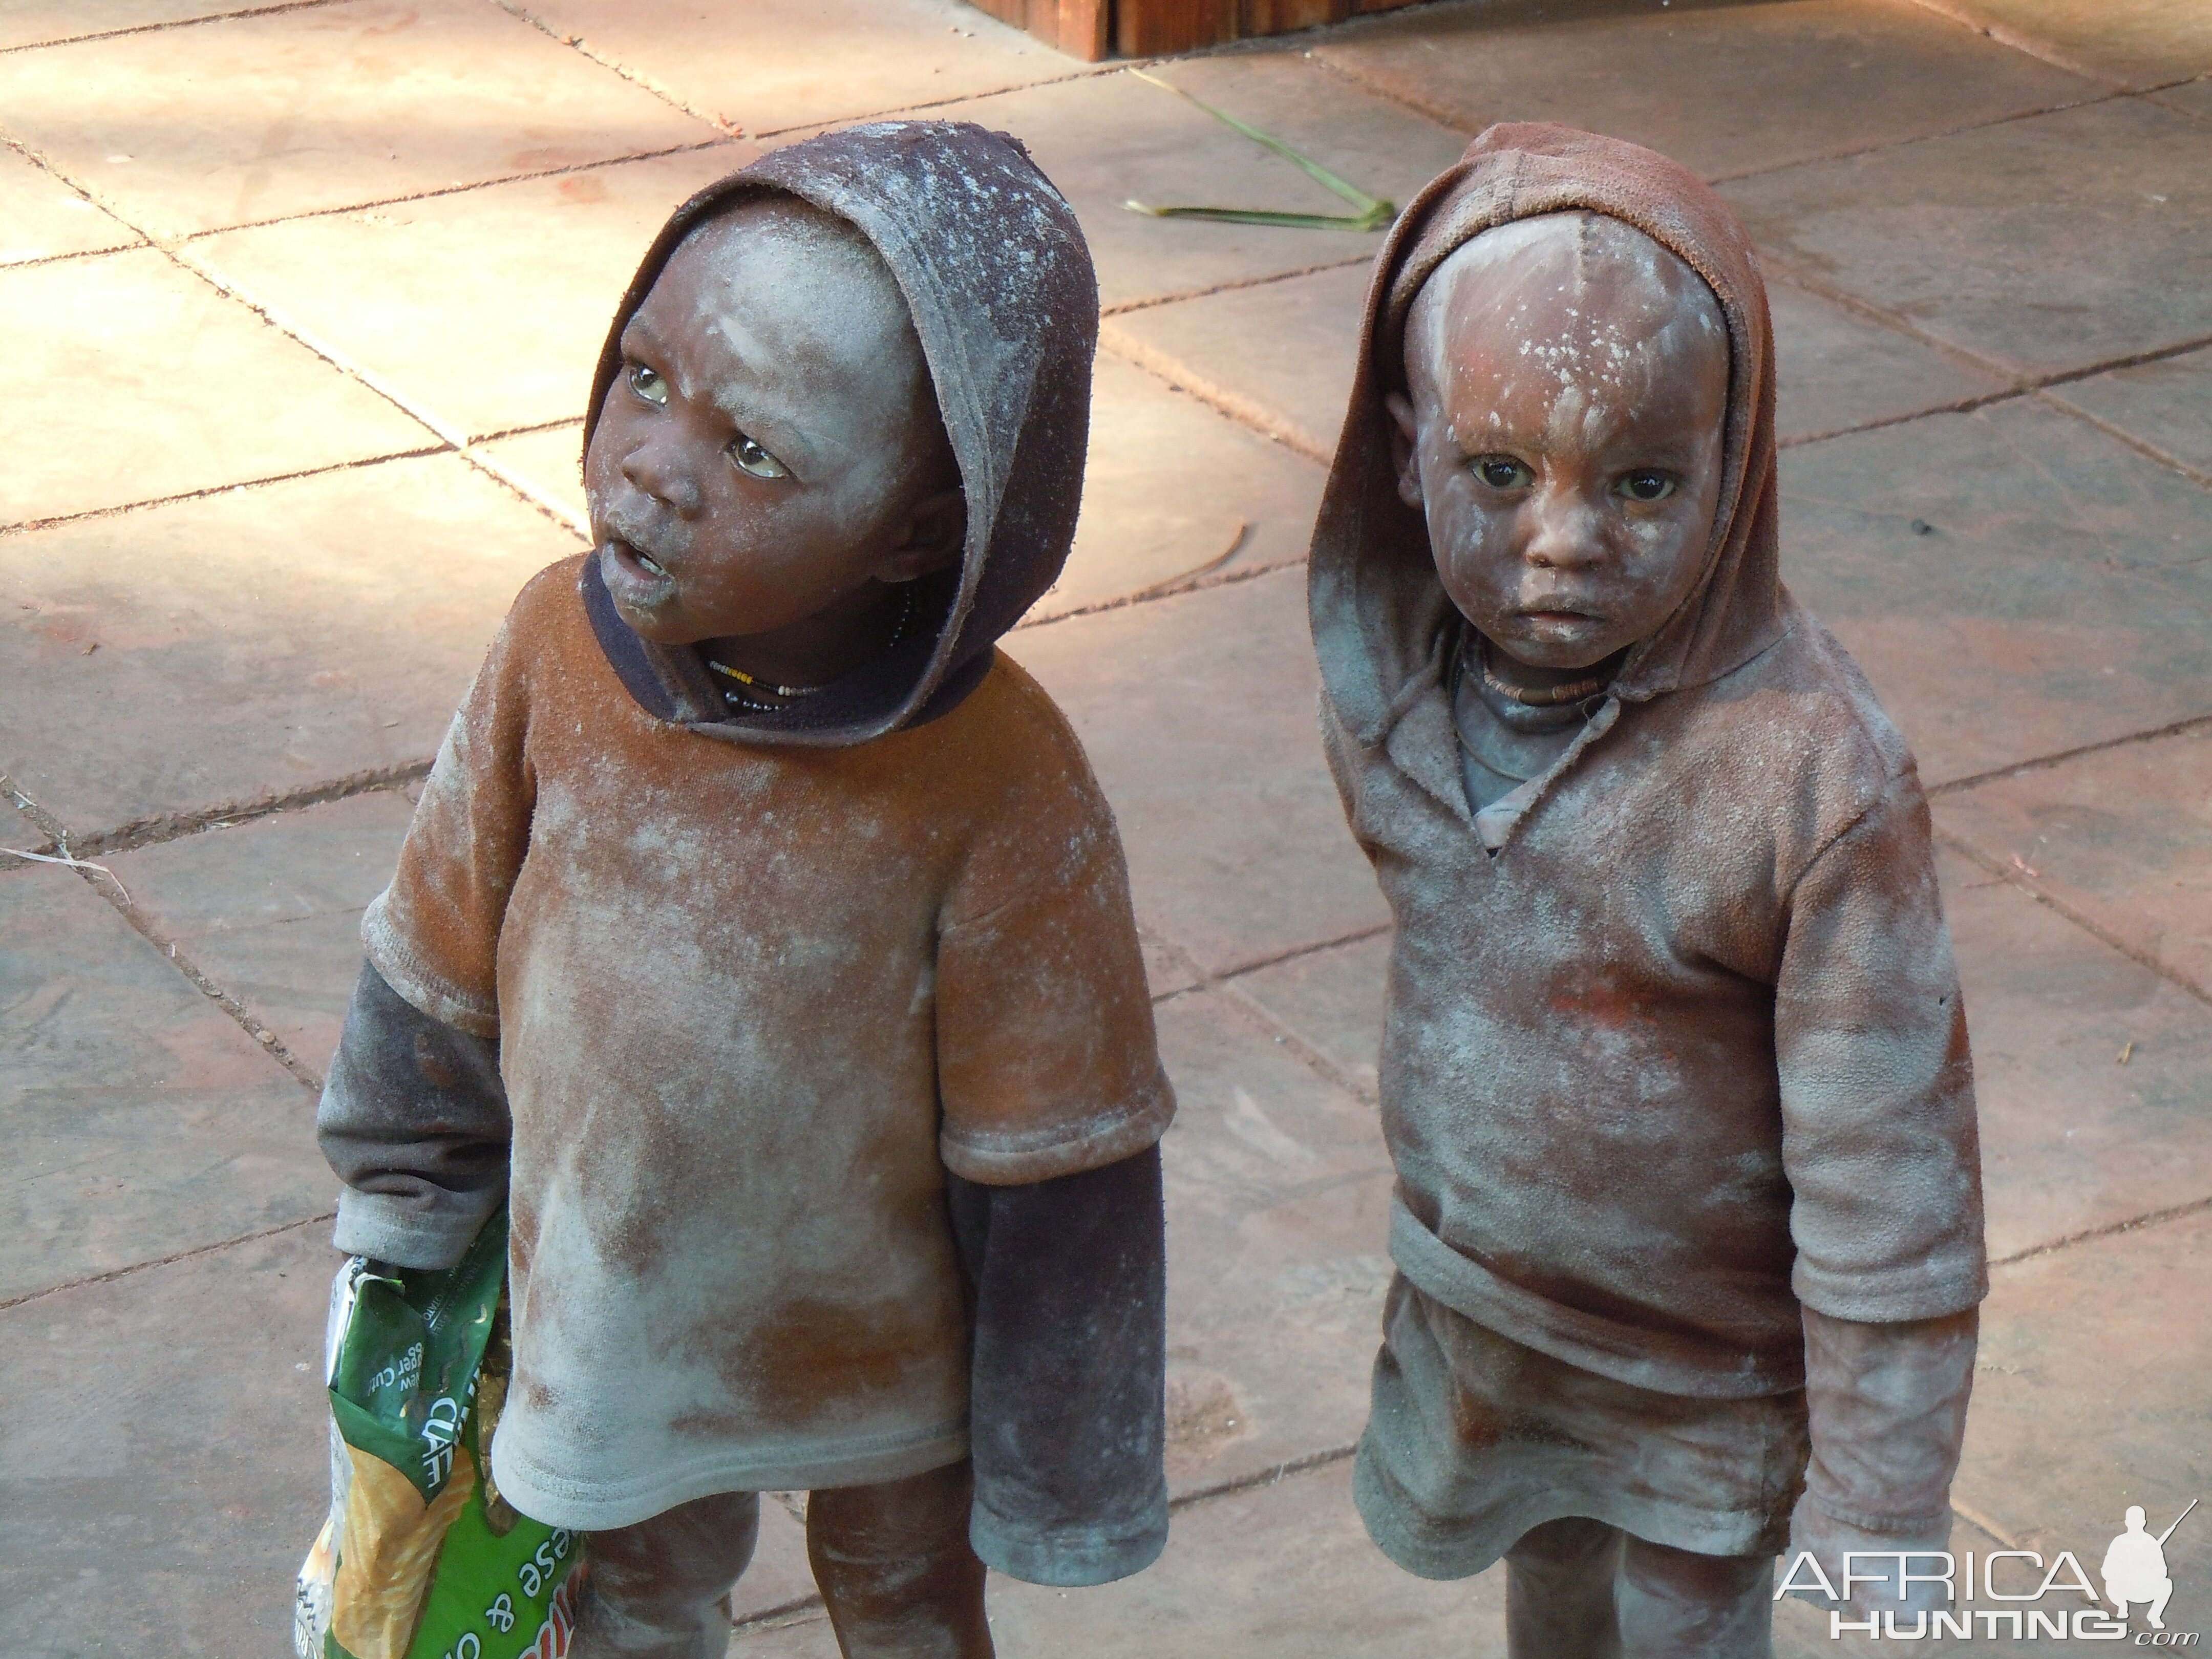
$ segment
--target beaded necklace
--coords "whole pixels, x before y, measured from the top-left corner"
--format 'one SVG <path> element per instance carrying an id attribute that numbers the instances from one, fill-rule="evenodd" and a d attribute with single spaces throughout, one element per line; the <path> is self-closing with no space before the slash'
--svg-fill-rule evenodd
<path id="1" fill-rule="evenodd" d="M 824 685 L 790 686 L 767 681 L 733 666 L 708 658 L 708 669 L 735 682 L 743 690 L 725 690 L 721 695 L 729 705 L 755 712 L 779 712 L 826 689 Z M 904 636 L 912 620 L 916 604 L 915 586 L 910 582 L 905 587 L 900 615 L 883 649 L 885 653 L 897 646 Z M 775 702 L 763 702 L 747 693 L 768 693 L 785 701 Z"/>
<path id="2" fill-rule="evenodd" d="M 1610 675 L 1599 675 L 1547 688 L 1525 688 L 1514 686 L 1498 678 L 1492 669 L 1490 656 L 1491 646 L 1486 637 L 1477 632 L 1477 665 L 1485 687 L 1500 696 L 1526 707 L 1554 707 L 1581 701 L 1603 690 L 1610 682 Z"/>

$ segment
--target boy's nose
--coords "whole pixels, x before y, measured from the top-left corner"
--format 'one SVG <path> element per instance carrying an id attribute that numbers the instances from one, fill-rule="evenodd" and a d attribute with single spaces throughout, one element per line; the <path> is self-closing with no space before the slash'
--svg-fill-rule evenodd
<path id="1" fill-rule="evenodd" d="M 660 452 L 659 446 L 648 444 L 632 451 L 621 464 L 623 476 L 633 485 L 655 499 L 683 519 L 696 517 L 703 505 L 703 495 L 691 471 Z"/>
<path id="2" fill-rule="evenodd" d="M 1550 489 L 1538 492 L 1528 507 L 1534 526 L 1522 554 L 1528 564 L 1542 568 L 1569 568 L 1590 562 L 1595 556 L 1599 529 L 1598 516 L 1572 489 Z"/>

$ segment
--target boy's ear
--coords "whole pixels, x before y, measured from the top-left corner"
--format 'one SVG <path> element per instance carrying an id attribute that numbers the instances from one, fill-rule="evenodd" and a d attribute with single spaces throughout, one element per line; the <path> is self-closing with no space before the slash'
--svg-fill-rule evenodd
<path id="1" fill-rule="evenodd" d="M 964 550 L 966 524 L 965 492 L 957 486 L 926 495 L 910 508 L 908 532 L 905 540 L 890 551 L 874 574 L 877 580 L 891 584 L 908 582 L 959 563 Z"/>
<path id="2" fill-rule="evenodd" d="M 1419 468 L 1417 416 L 1409 398 L 1401 392 L 1386 393 L 1384 403 L 1390 419 L 1388 432 L 1392 461 L 1401 498 L 1407 506 L 1419 509 L 1424 506 Z"/>

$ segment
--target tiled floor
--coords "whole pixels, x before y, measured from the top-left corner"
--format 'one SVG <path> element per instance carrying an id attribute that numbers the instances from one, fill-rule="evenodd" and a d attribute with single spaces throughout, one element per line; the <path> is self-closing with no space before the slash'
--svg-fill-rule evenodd
<path id="1" fill-rule="evenodd" d="M 1151 220 L 1123 202 L 1332 209 L 1307 179 L 1156 87 L 1058 55 L 951 0 L 12 0 L 0 27 L 0 769 L 16 802 L 0 847 L 97 858 L 107 874 L 0 859 L 0 1654 L 276 1656 L 325 1478 L 316 1378 L 332 1185 L 307 1130 L 357 957 L 356 917 L 380 884 L 447 716 L 520 582 L 577 546 L 576 422 L 604 320 L 651 228 L 689 191 L 790 135 L 921 107 L 1014 130 L 1078 206 L 1108 305 L 1084 520 L 1067 574 L 1010 643 L 1073 715 L 1121 816 L 1182 1115 L 1169 1139 L 1176 1536 L 1154 1571 L 1098 1592 L 994 1588 L 1002 1653 L 1235 1656 L 1502 1653 L 1502 1583 L 1425 1584 L 1390 1568 L 1362 1538 L 1346 1491 L 1383 1285 L 1388 1167 L 1373 1108 L 1388 921 L 1321 764 L 1298 565 L 1342 405 L 1370 236 Z M 2099 1553 L 2130 1502 L 2163 1522 L 2212 1486 L 2212 11 L 2197 0 L 1445 0 L 1379 20 L 1163 66 L 1164 75 L 1400 202 L 1491 119 L 1557 118 L 1655 143 L 1721 183 L 1760 240 L 1780 339 L 1785 575 L 1863 661 L 1921 757 L 1976 1041 L 1995 1278 L 1958 1506 L 1960 1547 Z M 795 1519 L 771 1504 L 733 1655 L 829 1655 Z M 2212 1523 L 2196 1518 L 2170 1541 L 2176 1630 L 2212 1626 Z M 1776 1616 L 1783 1653 L 1834 1651 L 1821 1617 L 1790 1601 Z"/>

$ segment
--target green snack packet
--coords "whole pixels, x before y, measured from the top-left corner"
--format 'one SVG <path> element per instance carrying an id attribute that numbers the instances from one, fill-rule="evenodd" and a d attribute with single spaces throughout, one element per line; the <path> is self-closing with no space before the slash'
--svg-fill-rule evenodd
<path id="1" fill-rule="evenodd" d="M 505 1289 L 505 1211 L 488 1220 L 459 1265 L 447 1271 L 375 1270 L 362 1257 L 349 1261 L 333 1287 L 327 1358 L 332 1432 L 332 1503 L 330 1516 L 300 1573 L 294 1644 L 299 1659 L 559 1659 L 570 1649 L 577 1589 L 575 1534 L 519 1516 L 495 1491 L 488 1455 L 511 1369 Z"/>

